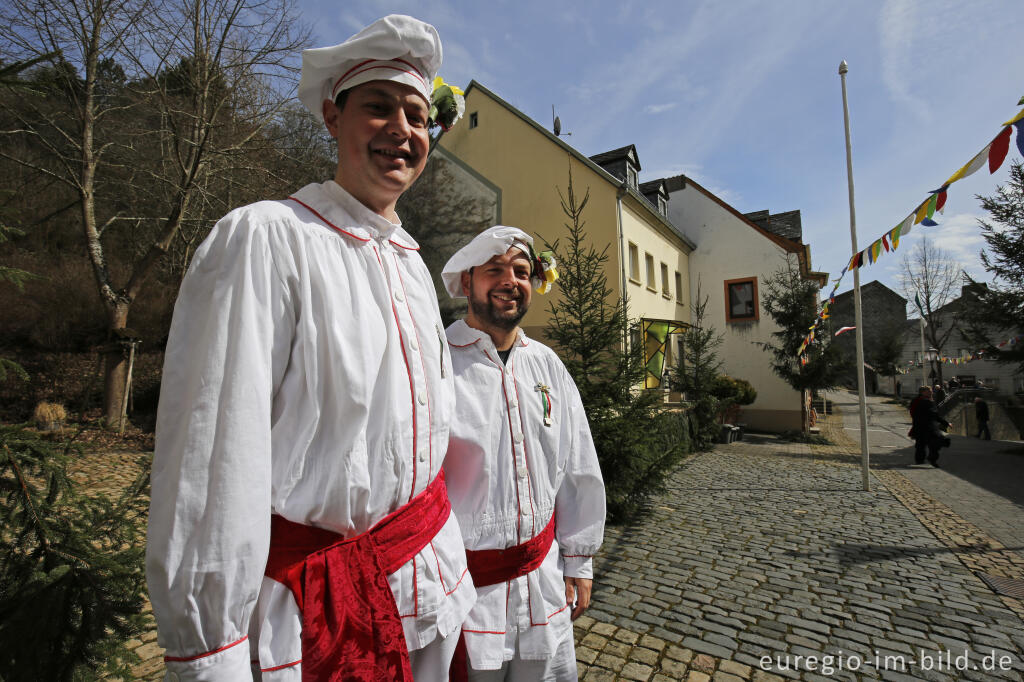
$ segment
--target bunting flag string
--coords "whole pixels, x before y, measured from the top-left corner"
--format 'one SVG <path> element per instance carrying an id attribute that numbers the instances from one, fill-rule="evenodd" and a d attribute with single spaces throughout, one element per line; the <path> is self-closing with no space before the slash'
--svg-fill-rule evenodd
<path id="1" fill-rule="evenodd" d="M 833 301 L 835 294 L 847 272 L 876 262 L 885 253 L 892 253 L 899 247 L 901 238 L 910 233 L 913 226 L 919 224 L 926 227 L 938 226 L 933 215 L 942 212 L 947 200 L 947 191 L 952 184 L 973 174 L 987 164 L 990 173 L 995 173 L 1002 165 L 1008 155 L 1010 140 L 1016 130 L 1016 146 L 1024 157 L 1024 108 L 1012 118 L 1004 122 L 998 134 L 966 164 L 958 170 L 938 188 L 929 192 L 929 197 L 922 202 L 906 217 L 863 250 L 853 255 L 837 278 L 825 304 L 800 346 L 798 353 L 802 366 L 808 361 L 803 357 L 808 345 L 814 341 L 816 327 L 828 317 L 828 308 Z M 1024 104 L 1024 97 L 1018 104 Z"/>

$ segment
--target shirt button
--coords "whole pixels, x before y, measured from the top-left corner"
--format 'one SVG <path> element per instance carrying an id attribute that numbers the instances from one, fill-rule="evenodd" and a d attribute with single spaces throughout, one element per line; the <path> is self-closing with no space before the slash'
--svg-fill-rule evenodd
<path id="1" fill-rule="evenodd" d="M 427 401 L 427 397 L 425 392 L 420 392 L 418 396 L 418 401 L 420 405 L 425 405 Z"/>
<path id="2" fill-rule="evenodd" d="M 425 462 L 427 457 L 427 453 L 425 451 L 421 451 L 418 456 L 418 458 L 421 463 Z"/>
<path id="3" fill-rule="evenodd" d="M 400 302 L 404 301 L 404 296 L 401 290 L 396 290 L 394 295 L 396 300 Z"/>
<path id="4" fill-rule="evenodd" d="M 524 467 L 518 467 L 517 469 L 517 473 L 520 479 L 525 479 L 527 476 L 528 472 L 526 468 Z"/>
<path id="5" fill-rule="evenodd" d="M 410 340 L 410 346 L 412 350 L 418 350 L 418 344 L 415 337 L 411 337 Z"/>
<path id="6" fill-rule="evenodd" d="M 523 443 L 522 442 L 524 438 L 523 434 L 520 432 L 518 432 L 514 434 L 514 442 L 517 444 Z"/>

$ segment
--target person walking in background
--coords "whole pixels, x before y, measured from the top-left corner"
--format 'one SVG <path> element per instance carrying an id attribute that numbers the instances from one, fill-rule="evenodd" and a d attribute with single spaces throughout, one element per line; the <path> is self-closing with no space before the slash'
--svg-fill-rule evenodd
<path id="1" fill-rule="evenodd" d="M 975 411 L 978 424 L 978 439 L 982 438 L 983 433 L 985 440 L 991 440 L 991 436 L 988 423 L 990 417 L 988 403 L 979 396 L 975 398 Z"/>
<path id="2" fill-rule="evenodd" d="M 915 463 L 923 464 L 927 455 L 927 460 L 938 469 L 939 452 L 946 439 L 945 430 L 950 424 L 938 414 L 936 405 L 932 400 L 932 390 L 927 386 L 920 389 L 918 398 L 911 404 L 912 427 L 911 432 L 912 436 L 915 440 Z"/>
<path id="3" fill-rule="evenodd" d="M 933 396 L 932 398 L 937 406 L 945 400 L 946 396 L 946 392 L 943 388 L 941 383 L 937 383 L 934 387 Z"/>

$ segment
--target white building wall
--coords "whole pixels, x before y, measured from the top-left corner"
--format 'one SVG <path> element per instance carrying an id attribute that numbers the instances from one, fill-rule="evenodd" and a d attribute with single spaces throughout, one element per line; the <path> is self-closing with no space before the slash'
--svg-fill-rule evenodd
<path id="1" fill-rule="evenodd" d="M 725 281 L 756 276 L 760 300 L 764 279 L 785 264 L 786 251 L 697 189 L 688 187 L 670 194 L 669 217 L 698 247 L 689 257 L 691 299 L 695 300 L 698 294 L 709 297 L 706 319 L 725 339 L 720 349 L 724 373 L 749 381 L 757 391 L 757 401 L 743 408 L 742 418 L 749 428 L 776 432 L 800 428 L 800 394 L 775 374 L 770 367 L 768 353 L 755 344 L 772 340 L 771 333 L 779 328 L 758 304 L 759 320 L 750 322 L 726 322 Z"/>

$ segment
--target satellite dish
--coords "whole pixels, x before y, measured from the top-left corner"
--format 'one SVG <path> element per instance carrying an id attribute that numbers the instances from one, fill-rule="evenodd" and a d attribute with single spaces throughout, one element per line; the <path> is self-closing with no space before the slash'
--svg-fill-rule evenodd
<path id="1" fill-rule="evenodd" d="M 558 137 L 561 133 L 561 125 L 560 118 L 556 116 L 554 119 L 553 130 L 554 128 L 554 134 Z"/>

